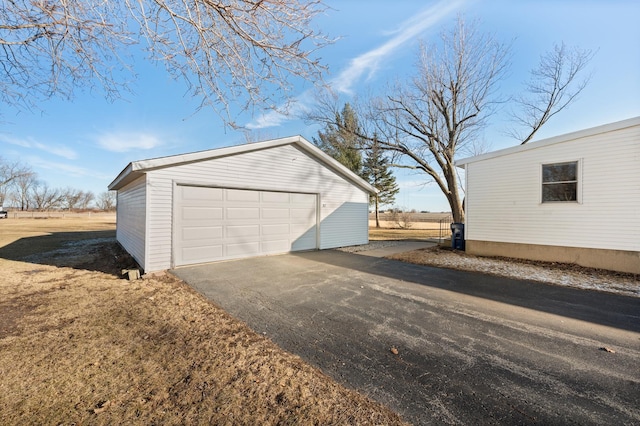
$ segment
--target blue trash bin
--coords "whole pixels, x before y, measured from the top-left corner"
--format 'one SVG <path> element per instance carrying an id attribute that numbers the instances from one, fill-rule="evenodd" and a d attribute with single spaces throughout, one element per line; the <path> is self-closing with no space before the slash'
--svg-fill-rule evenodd
<path id="1" fill-rule="evenodd" d="M 452 234 L 451 238 L 452 248 L 458 250 L 465 250 L 464 229 L 464 223 L 453 223 L 449 226 L 451 227 Z"/>

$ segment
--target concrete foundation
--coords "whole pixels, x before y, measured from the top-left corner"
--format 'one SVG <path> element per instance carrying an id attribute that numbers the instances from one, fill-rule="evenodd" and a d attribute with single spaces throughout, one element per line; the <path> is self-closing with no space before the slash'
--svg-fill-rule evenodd
<path id="1" fill-rule="evenodd" d="M 483 241 L 466 240 L 466 253 L 482 256 L 498 256 L 541 261 L 567 263 L 574 263 L 582 266 L 616 271 L 629 273 L 640 274 L 640 251 L 629 251 L 571 247 L 538 245 Z"/>

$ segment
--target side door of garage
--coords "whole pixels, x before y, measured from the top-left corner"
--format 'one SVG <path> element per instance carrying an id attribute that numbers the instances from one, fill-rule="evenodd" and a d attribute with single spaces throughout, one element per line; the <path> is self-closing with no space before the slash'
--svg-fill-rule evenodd
<path id="1" fill-rule="evenodd" d="M 173 246 L 174 266 L 179 266 L 223 260 L 314 249 L 318 247 L 317 238 L 317 194 L 222 188 L 182 185 L 177 185 L 174 194 L 174 219 Z"/>

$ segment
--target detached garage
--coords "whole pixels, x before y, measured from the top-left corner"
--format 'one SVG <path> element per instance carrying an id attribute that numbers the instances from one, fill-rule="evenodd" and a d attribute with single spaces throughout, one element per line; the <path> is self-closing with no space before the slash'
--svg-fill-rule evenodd
<path id="1" fill-rule="evenodd" d="M 367 243 L 369 195 L 375 193 L 375 188 L 301 137 L 297 136 L 281 139 L 129 163 L 108 188 L 117 191 L 117 240 L 136 260 L 147 273 L 192 264 L 299 251 L 340 247 Z"/>

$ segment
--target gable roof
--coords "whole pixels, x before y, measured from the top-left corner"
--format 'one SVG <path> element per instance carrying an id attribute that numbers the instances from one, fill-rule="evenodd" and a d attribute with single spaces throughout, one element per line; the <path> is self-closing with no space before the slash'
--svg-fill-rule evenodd
<path id="1" fill-rule="evenodd" d="M 130 183 L 149 171 L 198 162 L 255 151 L 273 148 L 286 145 L 293 145 L 299 148 L 305 153 L 356 186 L 371 194 L 378 193 L 377 189 L 343 165 L 326 154 L 301 136 L 289 137 L 209 150 L 164 157 L 145 160 L 134 161 L 128 164 L 108 186 L 108 190 L 118 190 Z"/>
<path id="2" fill-rule="evenodd" d="M 502 156 L 529 150 L 541 148 L 546 146 L 578 139 L 619 130 L 630 127 L 640 126 L 640 117 L 635 117 L 629 119 L 603 125 L 582 130 L 561 135 L 529 143 L 524 145 L 520 145 L 475 156 L 465 158 L 455 161 L 456 167 L 462 167 L 467 164 L 490 159 Z"/>

